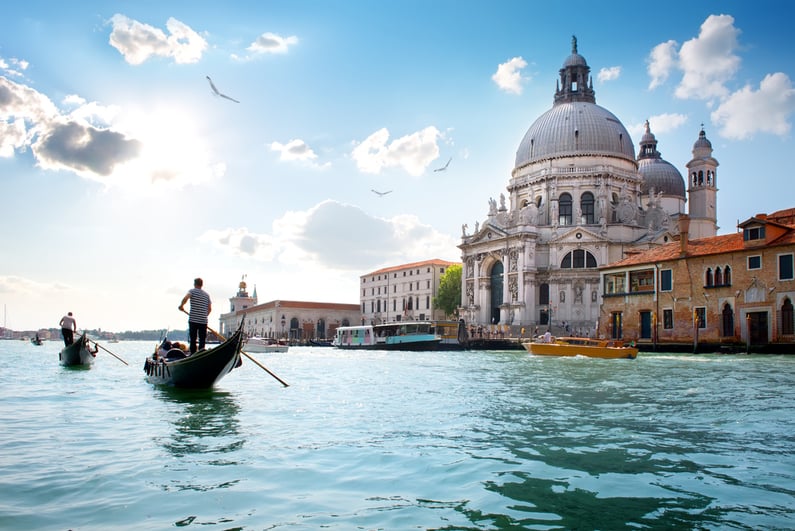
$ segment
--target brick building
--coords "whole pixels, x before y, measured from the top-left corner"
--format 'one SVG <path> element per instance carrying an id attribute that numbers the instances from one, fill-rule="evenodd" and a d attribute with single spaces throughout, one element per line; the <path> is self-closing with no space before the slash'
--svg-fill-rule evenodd
<path id="1" fill-rule="evenodd" d="M 739 224 L 737 233 L 689 240 L 689 218 L 682 216 L 679 223 L 680 240 L 630 256 L 600 269 L 603 299 L 598 326 L 600 336 L 637 341 L 642 344 L 691 346 L 699 351 L 729 346 L 783 352 L 795 350 L 795 321 L 793 315 L 795 296 L 795 208 L 767 214 L 759 214 Z"/>

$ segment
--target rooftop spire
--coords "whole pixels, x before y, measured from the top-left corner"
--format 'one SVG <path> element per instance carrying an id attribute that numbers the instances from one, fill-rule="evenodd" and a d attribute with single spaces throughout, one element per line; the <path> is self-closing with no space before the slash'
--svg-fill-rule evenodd
<path id="1" fill-rule="evenodd" d="M 575 35 L 572 35 L 572 54 L 578 54 L 577 43 L 577 39 Z"/>

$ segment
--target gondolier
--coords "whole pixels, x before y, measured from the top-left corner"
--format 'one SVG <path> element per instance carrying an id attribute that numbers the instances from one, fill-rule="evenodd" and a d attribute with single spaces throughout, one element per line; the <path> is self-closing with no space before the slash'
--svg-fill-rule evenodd
<path id="1" fill-rule="evenodd" d="M 205 348 L 205 344 L 207 332 L 208 316 L 211 312 L 211 301 L 209 295 L 202 289 L 203 281 L 201 278 L 194 279 L 194 287 L 188 291 L 182 300 L 178 310 L 185 312 L 184 305 L 190 300 L 189 325 L 190 351 L 192 354 Z M 197 346 L 197 338 L 198 340 L 198 349 Z"/>
<path id="2" fill-rule="evenodd" d="M 74 342 L 74 334 L 77 330 L 76 322 L 71 311 L 65 316 L 63 316 L 59 323 L 61 327 L 63 339 L 66 347 L 70 345 Z"/>

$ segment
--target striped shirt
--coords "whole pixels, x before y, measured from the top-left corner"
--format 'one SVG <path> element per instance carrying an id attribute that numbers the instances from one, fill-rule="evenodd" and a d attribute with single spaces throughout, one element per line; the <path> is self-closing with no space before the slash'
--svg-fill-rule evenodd
<path id="1" fill-rule="evenodd" d="M 208 310 L 211 303 L 209 295 L 203 290 L 199 288 L 193 288 L 188 291 L 190 298 L 190 305 L 189 322 L 201 324 L 208 324 Z"/>

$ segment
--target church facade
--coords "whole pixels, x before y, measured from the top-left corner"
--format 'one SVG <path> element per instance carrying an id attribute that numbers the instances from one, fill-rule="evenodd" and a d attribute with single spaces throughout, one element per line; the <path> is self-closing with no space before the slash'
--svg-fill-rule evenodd
<path id="1" fill-rule="evenodd" d="M 633 254 L 677 239 L 679 215 L 690 214 L 691 238 L 714 236 L 718 232 L 716 210 L 718 161 L 712 157 L 712 147 L 702 129 L 693 148 L 686 181 L 675 167 L 662 158 L 647 121 L 637 157 L 628 131 L 615 115 L 597 104 L 589 67 L 573 37 L 571 53 L 561 67 L 552 106 L 531 125 L 519 145 L 514 166 L 505 192 L 490 200 L 486 218 L 476 221 L 472 234 L 466 224 L 462 226 L 461 248 L 463 268 L 461 317 L 471 324 L 499 324 L 525 327 L 567 324 L 573 333 L 593 336 L 598 325 L 602 295 L 599 268 Z"/>

